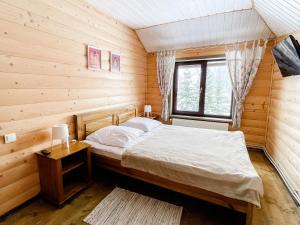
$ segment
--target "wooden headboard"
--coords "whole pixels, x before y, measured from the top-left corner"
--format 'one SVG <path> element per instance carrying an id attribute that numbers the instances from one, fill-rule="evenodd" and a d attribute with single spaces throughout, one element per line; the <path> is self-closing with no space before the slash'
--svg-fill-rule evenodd
<path id="1" fill-rule="evenodd" d="M 75 132 L 77 140 L 85 140 L 86 136 L 87 136 L 97 130 L 110 125 L 117 125 L 120 123 L 124 122 L 129 119 L 137 116 L 137 109 L 132 107 L 128 107 L 126 108 L 118 109 L 114 109 L 107 111 L 96 111 L 85 113 L 74 115 L 75 119 L 76 128 Z"/>
<path id="2" fill-rule="evenodd" d="M 84 140 L 88 135 L 101 128 L 111 125 L 116 124 L 115 122 L 115 118 L 113 114 L 108 114 L 107 112 L 99 111 L 94 111 L 96 112 L 92 112 L 75 115 L 76 132 L 76 136 L 77 140 Z"/>
<path id="3" fill-rule="evenodd" d="M 120 112 L 115 115 L 115 122 L 118 126 L 121 122 L 122 123 L 132 118 L 137 117 L 137 110 L 136 108 L 134 109 L 129 109 L 125 111 Z"/>

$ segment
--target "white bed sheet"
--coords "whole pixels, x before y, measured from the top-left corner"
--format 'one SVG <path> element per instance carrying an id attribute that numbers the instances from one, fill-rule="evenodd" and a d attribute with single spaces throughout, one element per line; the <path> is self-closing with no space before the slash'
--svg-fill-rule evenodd
<path id="1" fill-rule="evenodd" d="M 116 159 L 121 161 L 122 166 L 136 169 L 166 178 L 174 181 L 208 190 L 229 197 L 246 201 L 256 205 L 260 207 L 260 197 L 263 193 L 263 188 L 261 180 L 250 161 L 242 132 L 233 132 L 219 131 L 195 128 L 163 125 L 150 132 L 146 132 L 127 148 L 113 147 L 90 141 L 84 141 L 92 146 L 92 152 L 104 156 Z"/>
<path id="2" fill-rule="evenodd" d="M 112 146 L 105 145 L 98 142 L 91 141 L 87 140 L 84 140 L 84 142 L 91 145 L 92 147 L 91 149 L 93 153 L 108 157 L 119 160 L 121 160 L 126 148 L 124 148 Z M 158 132 L 162 129 L 164 125 L 162 125 L 160 126 L 155 128 L 149 132 L 146 132 L 140 136 L 137 140 L 129 145 L 128 148 L 142 141 Z"/>
<path id="3" fill-rule="evenodd" d="M 243 133 L 239 131 L 231 132 L 225 131 L 209 130 L 205 129 L 165 125 L 161 130 L 150 137 L 126 149 L 123 153 L 121 163 L 122 166 L 131 168 L 149 173 L 169 179 L 177 182 L 211 191 L 231 198 L 247 201 L 260 207 L 260 197 L 263 193 L 263 187 L 261 179 L 251 163 L 245 143 Z"/>

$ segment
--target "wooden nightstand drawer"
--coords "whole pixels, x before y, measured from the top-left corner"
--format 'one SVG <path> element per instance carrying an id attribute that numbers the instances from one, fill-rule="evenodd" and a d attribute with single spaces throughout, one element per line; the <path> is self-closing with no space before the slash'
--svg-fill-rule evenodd
<path id="1" fill-rule="evenodd" d="M 71 143 L 69 149 L 59 145 L 47 150 L 51 151 L 51 154 L 46 156 L 39 152 L 37 153 L 40 178 L 41 190 L 41 194 L 47 199 L 55 204 L 60 205 L 68 199 L 80 191 L 88 186 L 91 182 L 91 164 L 90 153 L 89 149 L 90 145 L 81 142 Z"/>

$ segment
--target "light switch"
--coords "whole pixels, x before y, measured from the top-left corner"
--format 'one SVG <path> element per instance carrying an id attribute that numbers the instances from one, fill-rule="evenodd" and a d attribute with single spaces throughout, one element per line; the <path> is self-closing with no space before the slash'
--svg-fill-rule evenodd
<path id="1" fill-rule="evenodd" d="M 4 135 L 4 138 L 5 144 L 11 143 L 16 141 L 16 133 L 12 133 Z"/>

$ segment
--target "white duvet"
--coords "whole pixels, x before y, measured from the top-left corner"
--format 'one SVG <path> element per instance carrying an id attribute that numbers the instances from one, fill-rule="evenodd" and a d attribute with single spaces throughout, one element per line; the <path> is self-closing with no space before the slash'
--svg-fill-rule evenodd
<path id="1" fill-rule="evenodd" d="M 130 147 L 124 151 L 121 162 L 122 166 L 131 168 L 143 171 L 181 183 L 197 187 L 226 196 L 232 198 L 247 201 L 260 207 L 260 195 L 263 195 L 263 187 L 262 182 L 250 160 L 245 143 L 243 133 L 238 131 L 234 132 L 220 131 L 195 128 L 175 126 L 164 126 L 161 130 L 148 138 Z"/>

